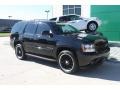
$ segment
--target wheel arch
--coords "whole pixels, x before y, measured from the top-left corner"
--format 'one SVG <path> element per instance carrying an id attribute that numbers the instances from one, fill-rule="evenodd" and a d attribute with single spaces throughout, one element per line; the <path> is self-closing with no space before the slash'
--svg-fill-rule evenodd
<path id="1" fill-rule="evenodd" d="M 67 50 L 72 52 L 75 56 L 76 58 L 77 56 L 75 49 L 68 47 L 59 47 L 58 49 L 57 47 L 56 54 L 56 58 L 58 58 L 59 53 L 64 50 Z"/>
<path id="2" fill-rule="evenodd" d="M 14 43 L 14 49 L 17 44 L 22 44 L 22 42 L 17 40 L 15 40 Z"/>

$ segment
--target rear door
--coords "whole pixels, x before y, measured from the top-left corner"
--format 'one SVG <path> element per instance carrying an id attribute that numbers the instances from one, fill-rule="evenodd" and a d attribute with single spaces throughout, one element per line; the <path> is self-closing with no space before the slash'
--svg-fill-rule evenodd
<path id="1" fill-rule="evenodd" d="M 25 29 L 23 36 L 23 43 L 25 51 L 30 53 L 34 52 L 34 43 L 33 45 L 34 41 L 34 35 L 37 28 L 37 24 L 33 22 L 32 22 L 28 23 L 28 24 Z"/>

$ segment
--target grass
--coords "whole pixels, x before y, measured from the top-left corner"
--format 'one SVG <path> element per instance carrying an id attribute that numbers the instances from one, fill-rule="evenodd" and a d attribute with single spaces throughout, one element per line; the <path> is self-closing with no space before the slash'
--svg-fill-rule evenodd
<path id="1" fill-rule="evenodd" d="M 10 33 L 0 33 L 0 37 L 6 37 L 10 36 Z"/>

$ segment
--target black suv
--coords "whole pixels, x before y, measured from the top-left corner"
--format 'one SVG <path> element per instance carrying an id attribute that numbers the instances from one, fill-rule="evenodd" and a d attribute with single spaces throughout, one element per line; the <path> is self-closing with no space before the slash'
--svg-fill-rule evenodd
<path id="1" fill-rule="evenodd" d="M 15 49 L 15 53 L 18 59 L 25 59 L 27 55 L 40 58 L 47 60 L 53 61 L 57 61 L 59 66 L 63 72 L 64 71 L 66 73 L 74 73 L 79 70 L 79 67 L 82 67 L 90 65 L 97 65 L 103 62 L 109 55 L 110 48 L 109 48 L 107 39 L 102 35 L 98 33 L 94 32 L 95 33 L 90 33 L 88 34 L 82 31 L 80 31 L 73 27 L 69 25 L 65 24 L 58 24 L 54 22 L 50 21 L 20 21 L 14 25 L 11 32 L 10 41 L 11 46 Z"/>

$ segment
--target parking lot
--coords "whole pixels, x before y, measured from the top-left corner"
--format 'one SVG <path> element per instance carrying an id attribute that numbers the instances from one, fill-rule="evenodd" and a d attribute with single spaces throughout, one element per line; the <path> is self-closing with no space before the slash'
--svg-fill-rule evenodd
<path id="1" fill-rule="evenodd" d="M 30 57 L 26 60 L 18 60 L 15 55 L 14 52 L 14 50 L 10 47 L 9 42 L 9 37 L 1 37 L 0 40 L 0 84 L 58 84 L 56 85 L 62 84 L 67 85 L 65 84 L 70 84 L 74 85 L 78 84 L 89 84 L 87 85 L 94 84 L 104 84 L 102 85 L 111 84 L 120 84 L 120 46 L 115 44 L 116 45 L 111 45 L 111 54 L 109 59 L 104 62 L 104 64 L 99 67 L 95 68 L 91 68 L 86 70 L 80 70 L 78 74 L 72 75 L 66 74 L 64 73 L 60 70 L 55 62 L 51 62 Z"/>

